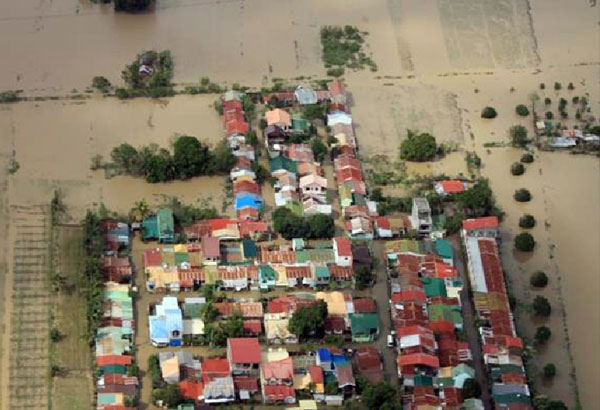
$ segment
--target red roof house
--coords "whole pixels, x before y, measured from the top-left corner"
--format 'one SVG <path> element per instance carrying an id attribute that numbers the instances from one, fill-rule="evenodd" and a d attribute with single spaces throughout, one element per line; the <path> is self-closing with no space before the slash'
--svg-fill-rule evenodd
<path id="1" fill-rule="evenodd" d="M 494 216 L 490 216 L 488 217 L 483 217 L 463 220 L 462 225 L 463 229 L 468 230 L 493 229 L 497 229 L 499 225 L 498 217 Z"/>
<path id="2" fill-rule="evenodd" d="M 257 368 L 261 361 L 261 351 L 259 342 L 257 338 L 229 338 L 227 342 L 227 357 L 231 365 L 233 371 L 248 370 L 248 368 Z"/>
<path id="3" fill-rule="evenodd" d="M 204 397 L 204 386 L 202 382 L 198 381 L 184 380 L 178 384 L 181 395 L 183 399 L 188 400 L 203 401 Z"/>
<path id="4" fill-rule="evenodd" d="M 358 298 L 353 300 L 354 309 L 354 313 L 377 313 L 377 309 L 375 300 L 370 298 Z"/>
<path id="5" fill-rule="evenodd" d="M 132 361 L 132 357 L 127 355 L 105 355 L 96 357 L 98 367 L 113 365 L 131 365 Z"/>
<path id="6" fill-rule="evenodd" d="M 227 359 L 222 358 L 205 359 L 202 364 L 202 378 L 205 383 L 210 381 L 216 378 L 221 378 L 230 376 L 231 372 L 229 363 Z"/>

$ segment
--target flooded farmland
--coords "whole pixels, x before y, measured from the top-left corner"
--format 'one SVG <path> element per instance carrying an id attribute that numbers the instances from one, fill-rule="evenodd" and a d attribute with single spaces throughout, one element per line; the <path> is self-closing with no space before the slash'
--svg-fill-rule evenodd
<path id="1" fill-rule="evenodd" d="M 3 60 L 0 72 L 0 90 L 22 90 L 26 96 L 64 96 L 82 93 L 95 75 L 103 75 L 119 85 L 121 69 L 144 49 L 170 49 L 175 57 L 175 83 L 196 83 L 202 75 L 224 84 L 240 83 L 255 86 L 267 84 L 273 77 L 326 76 L 320 59 L 319 28 L 326 24 L 353 24 L 368 32 L 367 42 L 380 71 L 347 73 L 345 80 L 353 97 L 358 139 L 365 156 L 383 153 L 393 158 L 408 128 L 431 132 L 441 141 L 457 142 L 459 150 L 438 163 L 410 165 L 410 174 L 465 174 L 464 152 L 476 151 L 483 161 L 481 175 L 489 178 L 506 217 L 502 225 L 503 260 L 512 290 L 521 302 L 516 314 L 521 333 L 530 338 L 536 325 L 527 311 L 531 298 L 542 293 L 551 300 L 553 341 L 532 364 L 539 370 L 548 361 L 560 368 L 554 382 L 538 385 L 539 390 L 574 406 L 573 367 L 583 410 L 593 408 L 600 376 L 600 327 L 598 293 L 600 289 L 600 164 L 598 158 L 538 151 L 522 177 L 512 177 L 507 169 L 523 152 L 512 148 L 487 148 L 484 143 L 508 142 L 507 130 L 513 124 L 523 124 L 532 132 L 531 118 L 516 117 L 514 105 L 526 102 L 531 91 L 554 100 L 587 94 L 593 111 L 600 114 L 600 47 L 598 43 L 598 6 L 592 8 L 587 0 L 419 0 L 357 0 L 341 3 L 310 0 L 303 2 L 264 0 L 158 0 L 154 11 L 137 15 L 114 14 L 111 5 L 97 5 L 85 0 L 0 1 L 0 50 Z M 16 232 L 10 215 L 22 206 L 33 207 L 48 203 L 55 188 L 62 190 L 69 213 L 76 221 L 88 207 L 103 203 L 109 208 L 125 214 L 135 200 L 144 198 L 154 205 L 173 195 L 188 203 L 208 198 L 220 211 L 225 198 L 223 178 L 203 178 L 152 185 L 131 177 L 104 178 L 102 172 L 89 170 L 92 155 L 108 156 L 114 146 L 126 141 L 136 146 L 154 143 L 167 147 L 175 135 L 194 135 L 213 145 L 223 137 L 222 122 L 212 107 L 216 95 L 182 96 L 156 101 L 144 99 L 124 101 L 92 95 L 91 99 L 26 102 L 0 106 L 0 227 Z M 525 212 L 534 214 L 539 224 L 532 230 L 538 244 L 532 255 L 514 254 L 511 240 L 518 231 L 518 219 Z M 15 249 L 8 236 L 0 240 L 0 284 L 10 277 Z M 2 407 L 8 409 L 8 336 L 2 348 Z M 529 274 L 542 269 L 550 276 L 550 286 L 542 292 L 528 286 Z M 512 193 L 521 186 L 531 190 L 534 199 L 525 205 L 512 201 Z M 494 121 L 483 121 L 478 114 L 484 105 L 494 105 L 500 114 Z M 12 312 L 11 289 L 4 288 L 3 320 Z M 18 161 L 19 169 L 12 174 L 6 172 L 10 159 Z M 564 84 L 561 93 L 550 88 L 555 81 Z M 570 81 L 576 85 L 572 93 L 563 88 Z"/>

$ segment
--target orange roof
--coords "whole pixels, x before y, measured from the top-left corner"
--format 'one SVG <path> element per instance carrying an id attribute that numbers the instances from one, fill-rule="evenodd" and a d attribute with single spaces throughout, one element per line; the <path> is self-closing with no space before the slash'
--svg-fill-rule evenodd
<path id="1" fill-rule="evenodd" d="M 202 375 L 204 382 L 208 382 L 214 378 L 219 378 L 226 377 L 230 375 L 230 368 L 228 360 L 224 358 L 205 359 L 202 364 Z"/>
<path id="2" fill-rule="evenodd" d="M 489 229 L 498 228 L 499 222 L 497 216 L 491 216 L 487 217 L 483 217 L 471 219 L 467 219 L 462 222 L 462 226 L 464 230 L 483 229 Z"/>
<path id="3" fill-rule="evenodd" d="M 324 377 L 322 368 L 319 366 L 314 365 L 310 367 L 309 371 L 312 382 L 316 384 L 320 384 L 324 383 Z"/>
<path id="4" fill-rule="evenodd" d="M 265 363 L 262 364 L 262 371 L 264 379 L 277 379 L 281 380 L 288 379 L 292 379 L 294 374 L 293 361 L 292 357 L 288 357 L 288 358 L 281 360 Z"/>
<path id="5" fill-rule="evenodd" d="M 227 343 L 231 362 L 236 364 L 253 363 L 261 363 L 261 354 L 260 345 L 257 338 L 228 338 Z"/>
<path id="6" fill-rule="evenodd" d="M 277 108 L 266 112 L 265 117 L 268 125 L 275 125 L 282 124 L 286 126 L 291 126 L 291 117 L 289 113 L 281 109 Z"/>
<path id="7" fill-rule="evenodd" d="M 196 400 L 196 402 L 200 398 L 204 396 L 203 389 L 203 383 L 198 381 L 185 380 L 181 382 L 178 385 L 183 399 L 190 400 Z"/>
<path id="8" fill-rule="evenodd" d="M 465 190 L 464 187 L 463 183 L 459 180 L 444 180 L 446 181 L 441 181 L 441 185 L 444 193 L 452 194 L 457 193 L 463 192 Z"/>
<path id="9" fill-rule="evenodd" d="M 249 130 L 249 124 L 244 121 L 237 119 L 232 119 L 234 120 L 227 121 L 225 126 L 227 134 L 231 134 L 236 133 L 244 134 L 248 132 Z"/>
<path id="10" fill-rule="evenodd" d="M 97 356 L 96 358 L 98 366 L 119 365 L 130 365 L 132 362 L 132 357 L 125 355 L 104 355 L 102 356 Z"/>
<path id="11" fill-rule="evenodd" d="M 351 244 L 350 240 L 346 237 L 336 237 L 333 239 L 336 245 L 338 255 L 342 256 L 351 257 L 352 257 L 352 253 Z"/>
<path id="12" fill-rule="evenodd" d="M 376 313 L 377 311 L 375 300 L 370 298 L 358 298 L 353 300 L 354 310 L 355 313 Z"/>
<path id="13" fill-rule="evenodd" d="M 401 355 L 397 357 L 397 362 L 398 366 L 419 365 L 423 365 L 434 368 L 439 368 L 439 359 L 435 356 L 422 353 L 415 353 L 413 354 L 405 355 Z"/>

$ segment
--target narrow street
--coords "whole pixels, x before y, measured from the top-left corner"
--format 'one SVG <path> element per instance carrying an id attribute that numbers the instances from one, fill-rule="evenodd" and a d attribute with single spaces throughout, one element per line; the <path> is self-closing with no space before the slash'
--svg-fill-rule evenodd
<path id="1" fill-rule="evenodd" d="M 469 296 L 470 285 L 465 264 L 465 256 L 463 253 L 459 235 L 454 235 L 448 238 L 452 244 L 455 256 L 455 265 L 460 275 L 463 282 L 463 290 L 461 296 L 462 315 L 464 320 L 464 327 L 467 339 L 473 358 L 473 366 L 475 370 L 477 379 L 481 387 L 482 394 L 480 398 L 482 400 L 486 410 L 490 410 L 493 408 L 490 394 L 488 377 L 483 360 L 481 346 L 478 332 L 475 321 L 476 317 L 472 299 Z"/>

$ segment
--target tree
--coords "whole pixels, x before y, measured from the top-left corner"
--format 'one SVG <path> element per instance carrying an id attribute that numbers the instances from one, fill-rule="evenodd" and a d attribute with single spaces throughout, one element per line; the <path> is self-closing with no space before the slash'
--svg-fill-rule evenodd
<path id="1" fill-rule="evenodd" d="M 283 207 L 277 207 L 272 215 L 274 230 L 287 239 L 298 238 L 302 238 L 306 236 L 306 227 L 304 223 L 304 218 L 301 217 L 293 213 L 289 208 Z"/>
<path id="2" fill-rule="evenodd" d="M 256 148 L 257 148 L 260 142 L 257 136 L 256 131 L 253 130 L 246 133 L 245 139 L 246 143 Z"/>
<path id="3" fill-rule="evenodd" d="M 407 138 L 401 143 L 400 150 L 400 158 L 404 160 L 421 162 L 422 161 L 427 161 L 433 159 L 436 153 L 437 149 L 435 137 L 428 133 L 421 133 L 412 130 L 408 130 Z"/>
<path id="4" fill-rule="evenodd" d="M 121 11 L 132 12 L 145 10 L 150 4 L 152 0 L 113 0 L 115 11 Z"/>
<path id="5" fill-rule="evenodd" d="M 356 285 L 358 290 L 362 290 L 366 288 L 372 284 L 374 278 L 372 273 L 370 269 L 366 267 L 362 266 L 355 271 L 355 277 Z"/>
<path id="6" fill-rule="evenodd" d="M 551 330 L 547 327 L 545 326 L 541 326 L 537 328 L 535 335 L 535 339 L 536 343 L 541 344 L 545 344 L 550 338 L 552 334 Z"/>
<path id="7" fill-rule="evenodd" d="M 102 76 L 94 76 L 92 80 L 92 86 L 102 92 L 105 93 L 110 89 L 111 85 L 110 81 L 106 78 Z"/>
<path id="8" fill-rule="evenodd" d="M 554 89 L 557 91 L 561 89 L 562 87 L 560 83 L 559 82 L 555 82 L 554 85 Z"/>
<path id="9" fill-rule="evenodd" d="M 545 118 L 549 120 L 552 120 L 554 117 L 553 113 L 551 111 L 547 111 L 545 114 Z"/>
<path id="10" fill-rule="evenodd" d="M 160 387 L 163 383 L 162 376 L 162 371 L 161 373 L 159 358 L 157 354 L 154 354 L 148 357 L 148 372 L 150 376 L 152 383 L 152 388 L 156 388 Z"/>
<path id="11" fill-rule="evenodd" d="M 306 222 L 308 229 L 306 236 L 312 239 L 328 239 L 333 237 L 335 233 L 335 228 L 334 221 L 332 217 L 328 215 L 317 213 L 318 214 L 311 215 L 306 218 Z"/>
<path id="12" fill-rule="evenodd" d="M 531 196 L 530 192 L 526 189 L 525 188 L 521 188 L 521 189 L 516 190 L 513 196 L 514 199 L 518 202 L 527 202 L 531 200 Z"/>
<path id="13" fill-rule="evenodd" d="M 534 312 L 537 316 L 548 317 L 551 313 L 551 306 L 548 300 L 548 299 L 543 296 L 536 296 L 534 299 L 533 304 L 533 308 Z"/>
<path id="14" fill-rule="evenodd" d="M 327 145 L 322 142 L 318 137 L 313 137 L 310 143 L 310 145 L 312 150 L 316 161 L 318 162 L 322 162 L 326 155 L 328 150 Z"/>
<path id="15" fill-rule="evenodd" d="M 533 250 L 535 246 L 535 241 L 532 235 L 526 232 L 522 232 L 515 237 L 515 248 L 522 252 L 529 252 Z"/>
<path id="16" fill-rule="evenodd" d="M 511 166 L 510 170 L 512 175 L 514 176 L 518 176 L 523 174 L 525 171 L 525 167 L 519 162 L 514 162 Z"/>
<path id="17" fill-rule="evenodd" d="M 574 90 L 575 88 L 572 82 L 569 82 L 568 86 L 568 90 Z"/>
<path id="18" fill-rule="evenodd" d="M 556 374 L 556 367 L 553 363 L 549 363 L 545 365 L 543 369 L 543 373 L 544 377 L 549 378 L 551 378 L 555 376 Z"/>
<path id="19" fill-rule="evenodd" d="M 181 136 L 175 141 L 174 146 L 173 164 L 177 177 L 184 180 L 196 176 L 204 174 L 210 166 L 211 160 L 211 156 L 208 147 L 204 146 L 196 137 L 188 136 Z"/>
<path id="20" fill-rule="evenodd" d="M 384 198 L 382 193 L 382 189 L 378 187 L 379 188 L 374 188 L 371 192 L 370 198 L 374 201 L 379 202 L 383 201 Z"/>
<path id="21" fill-rule="evenodd" d="M 519 218 L 519 227 L 527 229 L 533 228 L 536 224 L 536 220 L 535 220 L 534 216 L 533 216 L 529 214 L 525 214 Z"/>
<path id="22" fill-rule="evenodd" d="M 146 181 L 150 183 L 165 182 L 173 179 L 174 173 L 173 167 L 173 163 L 169 156 L 161 155 L 156 154 L 152 156 L 148 159 L 144 165 L 145 170 L 146 174 Z"/>
<path id="23" fill-rule="evenodd" d="M 452 234 L 459 232 L 462 226 L 462 222 L 464 218 L 464 216 L 460 214 L 458 214 L 446 218 L 444 222 L 444 228 L 449 235 Z"/>
<path id="24" fill-rule="evenodd" d="M 144 220 L 150 213 L 150 208 L 145 198 L 135 202 L 134 205 L 130 211 L 130 219 L 135 222 L 140 222 Z"/>
<path id="25" fill-rule="evenodd" d="M 547 97 L 544 100 L 545 105 L 550 105 L 552 101 L 551 102 L 551 98 Z"/>
<path id="26" fill-rule="evenodd" d="M 223 140 L 214 148 L 212 158 L 212 163 L 210 171 L 219 174 L 228 174 L 235 165 L 237 160 L 233 154 L 226 141 Z"/>
<path id="27" fill-rule="evenodd" d="M 470 379 L 465 380 L 463 387 L 463 393 L 462 395 L 463 399 L 473 398 L 477 398 L 481 396 L 481 388 L 477 380 L 473 378 L 468 378 Z"/>
<path id="28" fill-rule="evenodd" d="M 494 208 L 495 202 L 492 191 L 490 187 L 487 179 L 480 179 L 470 188 L 457 196 L 458 203 L 464 208 L 468 210 L 473 214 L 485 214 Z"/>
<path id="29" fill-rule="evenodd" d="M 50 338 L 52 342 L 58 342 L 61 338 L 62 336 L 60 332 L 57 328 L 53 327 L 50 331 Z"/>
<path id="30" fill-rule="evenodd" d="M 535 287 L 542 288 L 546 286 L 548 282 L 548 278 L 546 274 L 542 271 L 538 271 L 533 274 L 530 279 L 530 284 Z"/>
<path id="31" fill-rule="evenodd" d="M 183 400 L 178 384 L 169 384 L 159 389 L 157 389 L 152 392 L 152 396 L 155 401 L 162 400 L 168 408 L 175 408 L 184 401 Z"/>
<path id="32" fill-rule="evenodd" d="M 520 162 L 525 163 L 531 163 L 534 161 L 534 157 L 533 154 L 529 153 L 526 153 L 521 156 Z"/>
<path id="33" fill-rule="evenodd" d="M 509 133 L 511 140 L 512 146 L 523 147 L 529 142 L 527 136 L 527 128 L 522 125 L 515 125 L 510 127 Z"/>
<path id="34" fill-rule="evenodd" d="M 309 120 L 320 119 L 325 119 L 327 111 L 325 107 L 319 104 L 312 104 L 304 106 L 302 110 L 304 118 Z"/>
<path id="35" fill-rule="evenodd" d="M 214 321 L 218 314 L 217 310 L 214 306 L 213 302 L 207 299 L 207 302 L 201 307 L 200 312 L 201 317 L 204 322 L 205 323 L 209 323 L 213 321 Z"/>
<path id="36" fill-rule="evenodd" d="M 325 302 L 320 300 L 309 306 L 303 306 L 299 308 L 293 313 L 292 317 L 289 321 L 288 328 L 290 332 L 294 334 L 299 338 L 305 338 L 309 336 L 320 336 L 323 332 L 324 323 L 327 316 L 327 306 Z"/>
<path id="37" fill-rule="evenodd" d="M 243 319 L 241 313 L 236 311 L 229 319 L 222 324 L 223 332 L 227 338 L 235 338 L 244 336 Z"/>
<path id="38" fill-rule="evenodd" d="M 388 383 L 382 381 L 374 385 L 368 383 L 364 388 L 361 397 L 361 399 L 369 410 L 379 410 L 384 404 L 396 402 L 397 398 L 397 392 L 395 388 Z"/>
<path id="39" fill-rule="evenodd" d="M 520 104 L 516 106 L 515 110 L 517 114 L 524 117 L 529 115 L 529 110 L 525 105 L 521 104 Z"/>
<path id="40" fill-rule="evenodd" d="M 487 106 L 482 110 L 481 115 L 482 118 L 491 119 L 495 118 L 497 116 L 497 112 L 493 107 Z"/>
<path id="41" fill-rule="evenodd" d="M 113 148 L 111 152 L 111 159 L 115 167 L 121 172 L 132 175 L 141 175 L 142 169 L 138 152 L 133 146 L 127 143 L 123 143 L 118 146 Z"/>

